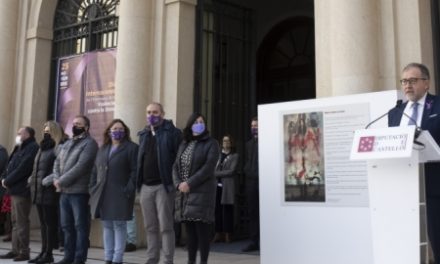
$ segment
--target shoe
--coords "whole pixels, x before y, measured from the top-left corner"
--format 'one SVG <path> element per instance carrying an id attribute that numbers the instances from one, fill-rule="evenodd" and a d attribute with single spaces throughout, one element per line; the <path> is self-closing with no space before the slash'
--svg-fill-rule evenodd
<path id="1" fill-rule="evenodd" d="M 37 263 L 38 260 L 42 257 L 44 253 L 43 252 L 41 253 L 37 256 L 34 258 L 29 260 L 28 263 Z"/>
<path id="2" fill-rule="evenodd" d="M 231 236 L 232 238 L 231 233 L 225 233 L 225 235 L 224 239 L 225 243 L 231 243 L 232 239 L 231 240 Z"/>
<path id="3" fill-rule="evenodd" d="M 83 261 L 75 261 L 71 264 L 85 264 L 85 262 Z"/>
<path id="4" fill-rule="evenodd" d="M 64 252 L 64 247 L 62 246 L 60 246 L 59 249 L 60 252 Z"/>
<path id="5" fill-rule="evenodd" d="M 5 254 L 1 255 L 0 254 L 0 259 L 12 259 L 16 257 L 17 257 L 18 254 L 16 254 L 11 251 Z"/>
<path id="6" fill-rule="evenodd" d="M 38 264 L 53 263 L 54 261 L 54 259 L 52 255 L 44 254 L 43 256 L 38 259 L 35 263 Z"/>
<path id="7" fill-rule="evenodd" d="M 7 236 L 1 240 L 4 242 L 10 242 L 12 239 L 11 235 L 9 235 Z"/>
<path id="8" fill-rule="evenodd" d="M 131 252 L 136 251 L 137 248 L 135 244 L 131 243 L 127 243 L 125 248 L 125 252 Z"/>
<path id="9" fill-rule="evenodd" d="M 225 241 L 224 240 L 223 233 L 216 233 L 212 241 L 212 243 L 221 242 Z"/>
<path id="10" fill-rule="evenodd" d="M 106 260 L 105 263 L 106 264 L 112 264 L 112 261 L 110 261 Z"/>
<path id="11" fill-rule="evenodd" d="M 259 246 L 253 243 L 250 244 L 246 247 L 242 249 L 242 252 L 246 252 L 257 251 L 259 250 Z"/>
<path id="12" fill-rule="evenodd" d="M 16 256 L 13 260 L 14 262 L 25 261 L 29 260 L 30 258 L 29 254 L 20 254 Z"/>
<path id="13" fill-rule="evenodd" d="M 72 261 L 69 261 L 65 259 L 63 259 L 59 261 L 54 263 L 55 264 L 72 264 Z"/>

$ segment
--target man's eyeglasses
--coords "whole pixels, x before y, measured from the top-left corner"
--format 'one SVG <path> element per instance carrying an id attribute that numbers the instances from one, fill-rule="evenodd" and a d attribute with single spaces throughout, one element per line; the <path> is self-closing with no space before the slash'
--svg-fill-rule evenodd
<path id="1" fill-rule="evenodd" d="M 413 85 L 419 80 L 428 80 L 425 78 L 412 78 L 408 79 L 401 79 L 400 82 L 401 85 L 406 85 L 408 84 Z"/>

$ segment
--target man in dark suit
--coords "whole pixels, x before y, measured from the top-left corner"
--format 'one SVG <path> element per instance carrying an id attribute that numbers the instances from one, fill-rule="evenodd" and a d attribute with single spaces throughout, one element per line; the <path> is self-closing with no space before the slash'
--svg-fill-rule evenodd
<path id="1" fill-rule="evenodd" d="M 251 121 L 251 131 L 252 137 L 246 144 L 246 160 L 244 168 L 246 179 L 246 198 L 248 207 L 249 223 L 249 235 L 251 243 L 241 250 L 244 252 L 247 252 L 259 250 L 260 242 L 259 215 L 259 176 L 258 145 L 258 118 L 254 117 Z"/>
<path id="2" fill-rule="evenodd" d="M 389 126 L 404 126 L 416 124 L 424 130 L 428 130 L 439 146 L 440 144 L 440 98 L 429 93 L 430 77 L 428 68 L 425 65 L 417 63 L 410 63 L 403 69 L 401 83 L 403 91 L 408 101 L 398 107 L 391 109 L 388 115 Z M 428 234 L 436 263 L 440 263 L 440 163 L 429 163 L 425 164 L 425 179 L 427 214 L 427 220 Z"/>
<path id="3" fill-rule="evenodd" d="M 3 186 L 11 196 L 12 241 L 12 250 L 5 254 L 0 255 L 0 259 L 14 259 L 14 261 L 24 261 L 29 260 L 30 248 L 29 250 L 30 223 L 29 218 L 31 206 L 31 196 L 30 189 L 27 183 L 33 169 L 33 163 L 39 147 L 35 140 L 35 132 L 33 128 L 29 127 L 23 127 L 18 130 L 16 138 L 16 145 L 12 153 L 7 166 L 6 171 L 3 175 L 1 182 Z"/>

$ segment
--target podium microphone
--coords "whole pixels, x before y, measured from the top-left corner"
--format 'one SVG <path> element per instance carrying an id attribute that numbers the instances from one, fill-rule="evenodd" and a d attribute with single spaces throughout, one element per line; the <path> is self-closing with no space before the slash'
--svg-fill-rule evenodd
<path id="1" fill-rule="evenodd" d="M 403 103 L 401 99 L 399 99 L 398 101 L 397 99 L 396 105 L 385 113 L 372 121 L 365 126 L 365 129 L 368 129 L 370 126 L 378 121 L 388 115 L 389 111 L 390 111 L 395 108 L 399 108 L 402 104 Z M 410 119 L 412 119 L 411 116 Z"/>

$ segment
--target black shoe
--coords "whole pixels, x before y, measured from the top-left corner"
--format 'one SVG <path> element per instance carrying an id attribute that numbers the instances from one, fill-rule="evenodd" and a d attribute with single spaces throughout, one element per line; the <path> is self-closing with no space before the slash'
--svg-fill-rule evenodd
<path id="1" fill-rule="evenodd" d="M 44 254 L 43 256 L 38 259 L 35 263 L 38 264 L 53 263 L 54 261 L 54 259 L 52 255 Z"/>
<path id="2" fill-rule="evenodd" d="M 17 257 L 18 254 L 16 254 L 11 251 L 5 254 L 1 255 L 0 254 L 0 259 L 12 259 L 16 257 Z"/>
<path id="3" fill-rule="evenodd" d="M 106 264 L 112 264 L 112 261 L 110 261 L 106 260 L 105 263 Z"/>
<path id="4" fill-rule="evenodd" d="M 12 236 L 11 235 L 7 235 L 6 237 L 1 240 L 4 242 L 10 242 L 12 240 Z"/>
<path id="5" fill-rule="evenodd" d="M 256 244 L 252 243 L 250 244 L 246 247 L 242 249 L 242 252 L 246 252 L 257 251 L 259 250 L 259 246 Z"/>
<path id="6" fill-rule="evenodd" d="M 125 248 L 125 252 L 131 252 L 136 251 L 137 248 L 135 244 L 131 243 L 127 243 Z"/>
<path id="7" fill-rule="evenodd" d="M 72 261 L 69 261 L 65 259 L 63 259 L 59 261 L 54 263 L 55 264 L 72 264 Z"/>
<path id="8" fill-rule="evenodd" d="M 18 255 L 14 258 L 13 259 L 14 262 L 25 261 L 29 260 L 30 258 L 29 254 L 20 254 Z"/>
<path id="9" fill-rule="evenodd" d="M 32 259 L 29 260 L 28 263 L 37 263 L 38 260 L 42 257 L 44 253 L 43 252 L 41 253 L 36 257 Z"/>

